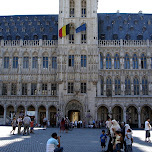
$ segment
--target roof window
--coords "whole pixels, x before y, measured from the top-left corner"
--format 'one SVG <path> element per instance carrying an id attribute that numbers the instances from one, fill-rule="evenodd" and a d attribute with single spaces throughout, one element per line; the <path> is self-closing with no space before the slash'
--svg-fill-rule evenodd
<path id="1" fill-rule="evenodd" d="M 137 37 L 137 40 L 143 40 L 143 35 L 139 34 Z"/>

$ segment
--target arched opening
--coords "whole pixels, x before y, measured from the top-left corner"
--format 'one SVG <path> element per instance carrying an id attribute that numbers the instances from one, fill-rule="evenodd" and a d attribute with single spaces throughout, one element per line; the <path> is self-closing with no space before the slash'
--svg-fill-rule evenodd
<path id="1" fill-rule="evenodd" d="M 105 121 L 107 120 L 108 114 L 108 110 L 105 106 L 101 106 L 98 108 L 97 115 L 97 120 L 101 122 L 101 126 L 104 127 L 105 125 Z"/>
<path id="2" fill-rule="evenodd" d="M 7 114 L 6 112 L 7 118 L 12 120 L 15 115 L 14 107 L 11 105 L 10 104 L 7 108 Z"/>
<path id="3" fill-rule="evenodd" d="M 21 104 L 17 109 L 17 111 L 16 116 L 19 117 L 19 116 L 24 117 L 25 113 L 25 109 Z"/>
<path id="4" fill-rule="evenodd" d="M 55 125 L 56 127 L 56 123 L 57 111 L 56 107 L 52 106 L 49 108 L 49 116 L 50 126 L 54 127 Z"/>
<path id="5" fill-rule="evenodd" d="M 81 103 L 77 101 L 70 101 L 66 106 L 66 110 L 65 108 L 66 112 L 66 114 L 65 112 L 66 116 L 68 116 L 68 117 L 70 121 L 71 122 L 83 120 L 83 108 Z"/>
<path id="6" fill-rule="evenodd" d="M 42 104 L 38 109 L 38 121 L 42 127 L 43 124 L 43 118 L 46 117 L 46 109 Z"/>
<path id="7" fill-rule="evenodd" d="M 129 106 L 126 111 L 126 122 L 133 128 L 137 128 L 138 126 L 138 113 L 137 109 L 133 106 Z"/>
<path id="8" fill-rule="evenodd" d="M 3 123 L 4 115 L 4 108 L 1 104 L 0 107 L 0 125 L 4 124 Z"/>
<path id="9" fill-rule="evenodd" d="M 112 115 L 113 119 L 118 120 L 116 121 L 122 122 L 123 120 L 123 111 L 121 107 L 119 106 L 115 106 L 112 110 Z"/>
<path id="10" fill-rule="evenodd" d="M 31 117 L 31 120 L 34 120 L 36 112 L 35 114 L 35 107 L 32 105 L 30 105 L 27 109 L 27 115 Z"/>
<path id="11" fill-rule="evenodd" d="M 143 108 L 142 106 L 141 113 L 141 124 L 143 127 L 144 129 L 145 125 L 145 121 L 148 119 L 146 118 L 150 118 L 152 121 L 152 109 L 148 106 L 144 106 Z"/>

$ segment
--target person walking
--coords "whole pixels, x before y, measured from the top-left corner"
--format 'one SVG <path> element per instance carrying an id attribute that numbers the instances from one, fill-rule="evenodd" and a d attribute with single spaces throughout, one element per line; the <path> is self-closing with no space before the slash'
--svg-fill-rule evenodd
<path id="1" fill-rule="evenodd" d="M 63 147 L 60 147 L 60 137 L 56 135 L 58 134 L 56 133 L 54 133 L 50 136 L 53 136 L 47 141 L 46 148 L 46 152 L 63 152 Z"/>
<path id="2" fill-rule="evenodd" d="M 102 134 L 100 136 L 100 140 L 101 144 L 102 152 L 105 151 L 105 147 L 106 145 L 105 144 L 107 137 L 105 133 L 105 130 L 102 130 Z"/>
<path id="3" fill-rule="evenodd" d="M 12 124 L 12 131 L 10 133 L 14 132 L 13 133 L 14 136 L 15 134 L 14 133 L 17 125 L 16 120 L 16 118 L 14 117 L 11 124 Z"/>
<path id="4" fill-rule="evenodd" d="M 150 133 L 151 127 L 150 122 L 150 118 L 146 118 L 148 119 L 145 121 L 145 127 L 146 135 L 145 142 L 151 142 L 150 137 Z M 147 141 L 147 139 L 148 139 L 148 140 Z"/>
<path id="5" fill-rule="evenodd" d="M 65 121 L 63 117 L 62 120 L 60 124 L 60 134 L 62 129 L 63 133 L 64 133 L 65 127 Z"/>
<path id="6" fill-rule="evenodd" d="M 22 119 L 20 115 L 18 119 L 17 118 L 18 126 L 18 134 L 22 134 L 21 133 Z"/>
<path id="7" fill-rule="evenodd" d="M 27 134 L 26 133 L 26 130 L 28 135 L 29 135 L 29 130 L 31 119 L 30 117 L 26 115 L 23 120 L 24 126 L 24 131 L 23 135 Z"/>
<path id="8" fill-rule="evenodd" d="M 128 129 L 126 135 L 125 136 L 126 148 L 125 152 L 132 152 L 132 143 L 133 143 L 132 130 L 130 129 Z"/>

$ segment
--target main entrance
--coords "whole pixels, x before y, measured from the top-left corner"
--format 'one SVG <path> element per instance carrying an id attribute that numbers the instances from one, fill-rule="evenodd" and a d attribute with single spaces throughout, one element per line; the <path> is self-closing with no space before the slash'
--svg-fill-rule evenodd
<path id="1" fill-rule="evenodd" d="M 68 111 L 68 117 L 70 121 L 71 122 L 80 121 L 80 111 L 78 110 L 72 110 Z"/>
<path id="2" fill-rule="evenodd" d="M 70 121 L 71 122 L 83 120 L 83 107 L 81 103 L 78 101 L 75 100 L 68 102 L 65 108 L 65 115 L 68 116 L 68 117 Z"/>

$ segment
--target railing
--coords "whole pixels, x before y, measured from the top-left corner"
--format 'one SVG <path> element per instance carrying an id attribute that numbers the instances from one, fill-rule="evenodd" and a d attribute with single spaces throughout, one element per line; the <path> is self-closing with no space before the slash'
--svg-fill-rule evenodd
<path id="1" fill-rule="evenodd" d="M 125 40 L 119 39 L 121 40 L 99 40 L 98 42 L 98 46 L 101 47 L 124 47 L 122 46 L 127 47 L 139 47 L 137 46 L 141 47 L 152 46 L 152 41 L 146 40 Z"/>
<path id="2" fill-rule="evenodd" d="M 40 46 L 45 47 L 56 47 L 58 45 L 57 40 L 43 40 L 39 39 L 41 40 L 11 40 L 13 41 L 9 40 L 1 40 L 0 42 L 0 46 L 7 47 L 17 47 L 21 46 L 26 47 L 36 47 Z"/>

